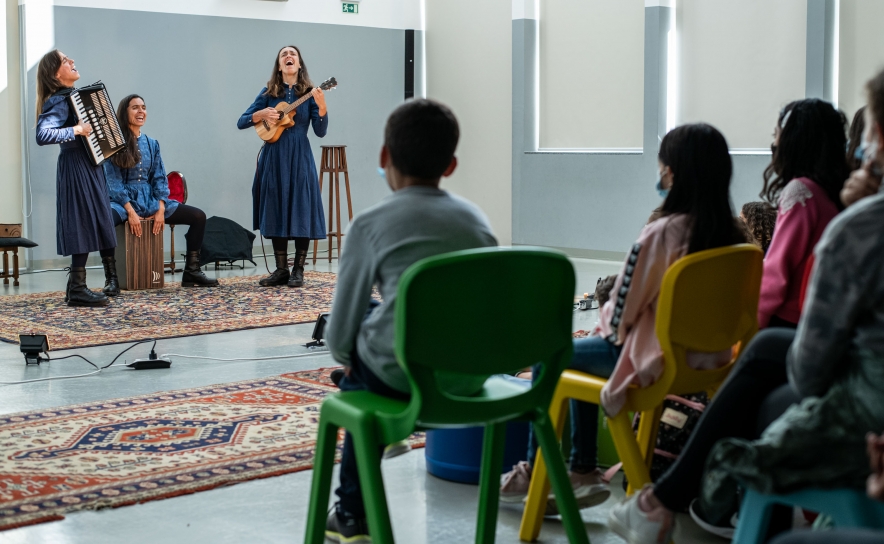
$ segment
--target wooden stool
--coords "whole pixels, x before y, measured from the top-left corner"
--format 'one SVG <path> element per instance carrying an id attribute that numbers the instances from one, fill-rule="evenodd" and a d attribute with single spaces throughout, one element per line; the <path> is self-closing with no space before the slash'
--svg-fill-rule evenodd
<path id="1" fill-rule="evenodd" d="M 346 146 L 340 145 L 331 146 L 321 146 L 322 151 L 319 182 L 321 194 L 323 183 L 323 174 L 327 172 L 329 176 L 329 198 L 328 203 L 329 207 L 328 218 L 329 225 L 328 234 L 328 261 L 332 260 L 332 239 L 337 237 L 337 257 L 340 258 L 342 231 L 339 173 L 343 173 L 344 177 L 349 221 L 353 218 L 346 154 L 345 150 Z M 317 241 L 314 241 L 313 254 L 313 265 L 317 263 Z M 336 228 L 334 231 L 335 218 L 337 218 Z"/>
<path id="2" fill-rule="evenodd" d="M 157 289 L 164 287 L 163 234 L 153 235 L 154 219 L 146 220 L 141 220 L 142 236 L 137 237 L 131 233 L 128 222 L 124 222 L 116 227 L 117 244 L 115 254 L 120 288 L 124 290 L 134 290 Z"/>

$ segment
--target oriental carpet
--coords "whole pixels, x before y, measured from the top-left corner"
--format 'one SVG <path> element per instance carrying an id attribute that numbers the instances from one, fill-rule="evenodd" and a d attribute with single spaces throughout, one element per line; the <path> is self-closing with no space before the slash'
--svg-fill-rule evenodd
<path id="1" fill-rule="evenodd" d="M 332 367 L 271 377 L 0 416 L 0 530 L 55 520 L 72 511 L 116 507 L 192 493 L 234 483 L 312 469 L 319 408 L 326 394 L 337 390 L 329 378 Z M 415 434 L 410 441 L 415 448 L 423 445 L 423 434 Z"/>
<path id="2" fill-rule="evenodd" d="M 54 292 L 20 295 L 0 296 L 0 340 L 17 343 L 19 334 L 34 333 L 48 335 L 51 349 L 56 350 L 145 340 L 197 335 L 262 327 L 314 322 L 319 314 L 330 310 L 336 278 L 334 273 L 306 271 L 304 288 L 295 289 L 284 286 L 264 288 L 257 285 L 258 276 L 222 278 L 218 288 L 180 288 L 178 283 L 170 283 L 163 289 L 122 292 L 120 296 L 112 298 L 110 305 L 100 308 L 84 308 L 68 307 L 63 300 L 63 292 Z"/>

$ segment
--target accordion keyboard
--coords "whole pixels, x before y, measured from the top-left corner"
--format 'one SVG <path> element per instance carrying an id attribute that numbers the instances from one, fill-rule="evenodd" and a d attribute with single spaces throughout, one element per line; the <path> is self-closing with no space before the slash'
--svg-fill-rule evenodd
<path id="1" fill-rule="evenodd" d="M 125 142 L 106 90 L 103 85 L 73 91 L 70 96 L 71 101 L 80 122 L 91 123 L 92 131 L 89 136 L 85 138 L 86 147 L 94 163 L 98 165 L 122 148 Z"/>

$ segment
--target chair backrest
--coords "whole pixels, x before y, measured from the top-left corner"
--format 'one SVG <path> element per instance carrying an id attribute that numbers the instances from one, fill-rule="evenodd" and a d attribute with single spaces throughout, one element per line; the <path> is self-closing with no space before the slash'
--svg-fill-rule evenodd
<path id="1" fill-rule="evenodd" d="M 395 349 L 398 362 L 408 376 L 412 386 L 412 406 L 421 425 L 445 422 L 453 425 L 471 422 L 500 421 L 541 406 L 547 408 L 560 375 L 570 362 L 573 349 L 571 331 L 575 283 L 574 268 L 563 253 L 541 248 L 484 248 L 444 254 L 419 261 L 405 271 L 399 281 L 395 322 Z M 463 391 L 480 389 L 487 376 L 518 371 L 538 363 L 542 365 L 540 376 L 531 389 L 513 388 L 518 393 L 502 401 L 489 401 L 488 397 L 466 395 Z"/>
<path id="2" fill-rule="evenodd" d="M 169 198 L 183 204 L 186 204 L 188 194 L 186 180 L 183 174 L 177 171 L 172 171 L 167 174 L 167 180 L 170 193 Z"/>
<path id="3" fill-rule="evenodd" d="M 803 274 L 799 299 L 799 308 L 803 313 L 803 309 L 806 298 L 811 276 L 815 262 L 815 256 L 812 252 L 809 257 Z"/>
<path id="4" fill-rule="evenodd" d="M 665 367 L 663 376 L 650 387 L 630 391 L 632 404 L 639 409 L 648 409 L 660 403 L 667 394 L 684 394 L 707 390 L 724 380 L 742 350 L 757 331 L 757 312 L 762 272 L 763 252 L 753 244 L 740 244 L 690 254 L 676 261 L 665 273 L 658 299 L 656 319 L 656 333 L 664 355 Z M 732 358 L 729 364 L 715 370 L 696 370 L 687 365 L 687 351 L 712 353 L 732 349 Z"/>

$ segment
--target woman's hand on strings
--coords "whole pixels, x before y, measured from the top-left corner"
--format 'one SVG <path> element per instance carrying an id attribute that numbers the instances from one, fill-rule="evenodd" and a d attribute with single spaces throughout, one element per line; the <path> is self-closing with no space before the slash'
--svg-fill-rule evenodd
<path id="1" fill-rule="evenodd" d="M 325 98 L 323 90 L 320 88 L 315 88 L 312 92 L 315 101 L 319 109 L 320 116 L 326 115 L 327 111 L 327 107 Z"/>
<path id="2" fill-rule="evenodd" d="M 258 122 L 263 121 L 267 123 L 272 126 L 276 125 L 280 120 L 280 112 L 274 108 L 269 107 L 262 110 L 257 111 L 253 116 L 253 121 Z"/>

